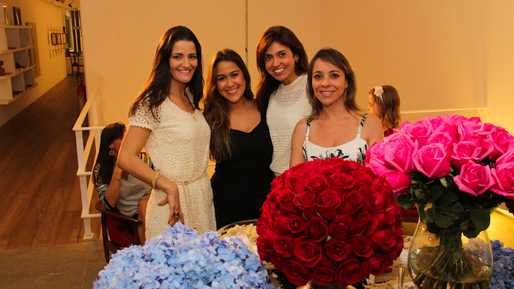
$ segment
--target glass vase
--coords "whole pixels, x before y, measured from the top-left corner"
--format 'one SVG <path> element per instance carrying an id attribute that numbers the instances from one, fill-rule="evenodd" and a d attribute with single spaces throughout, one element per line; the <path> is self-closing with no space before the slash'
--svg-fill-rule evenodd
<path id="1" fill-rule="evenodd" d="M 427 222 L 428 218 L 426 212 L 420 212 L 420 218 L 409 248 L 408 263 L 408 270 L 415 285 L 419 288 L 488 288 L 493 274 L 493 257 L 489 238 L 486 230 L 481 231 L 476 237 L 467 238 L 464 233 L 474 230 L 466 227 L 471 214 L 468 210 L 438 209 L 434 213 L 451 216 L 459 216 L 459 219 L 452 220 L 451 226 L 443 228 L 434 222 Z"/>

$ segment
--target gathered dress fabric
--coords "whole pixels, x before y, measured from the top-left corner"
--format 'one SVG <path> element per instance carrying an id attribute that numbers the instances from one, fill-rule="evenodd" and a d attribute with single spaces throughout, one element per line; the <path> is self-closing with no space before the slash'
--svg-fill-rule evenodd
<path id="1" fill-rule="evenodd" d="M 209 154 L 210 129 L 203 115 L 198 109 L 192 114 L 181 109 L 168 98 L 154 111 L 155 118 L 151 113 L 147 101 L 138 107 L 136 113 L 130 117 L 130 125 L 145 128 L 151 131 L 145 147 L 153 162 L 155 170 L 165 177 L 178 185 L 181 209 L 184 215 L 185 225 L 196 228 L 199 233 L 216 230 L 212 190 L 206 169 L 208 164 Z M 170 209 L 168 204 L 160 206 L 156 204 L 167 197 L 165 192 L 159 189 L 154 189 L 148 201 L 146 219 L 146 235 L 147 241 L 163 232 L 168 224 Z M 192 95 L 186 91 L 188 97 L 192 100 Z"/>
<path id="2" fill-rule="evenodd" d="M 230 129 L 230 134 L 231 158 L 225 161 L 217 162 L 215 172 L 211 179 L 212 188 L 213 188 L 216 217 L 216 221 L 218 228 L 234 222 L 251 219 L 256 219 L 260 217 L 260 210 L 270 190 L 270 185 L 275 176 L 269 167 L 272 159 L 273 148 L 265 115 L 261 113 L 261 122 L 249 133 Z"/>
<path id="3" fill-rule="evenodd" d="M 367 115 L 366 113 L 361 120 L 356 138 L 344 144 L 333 147 L 323 147 L 313 143 L 309 140 L 310 124 L 310 120 L 307 121 L 306 132 L 306 137 L 303 146 L 304 161 L 310 161 L 316 159 L 328 159 L 334 157 L 341 158 L 347 160 L 352 160 L 361 163 L 363 163 L 368 146 L 366 141 L 360 137 Z"/>
<path id="4" fill-rule="evenodd" d="M 273 145 L 273 157 L 270 167 L 276 176 L 282 174 L 285 170 L 289 169 L 291 152 L 291 141 L 293 132 L 296 125 L 300 120 L 308 117 L 312 110 L 311 106 L 308 100 L 306 88 L 307 82 L 307 75 L 301 75 L 294 81 L 288 85 L 280 84 L 278 88 L 271 94 L 268 105 L 267 112 L 267 121 Z"/>

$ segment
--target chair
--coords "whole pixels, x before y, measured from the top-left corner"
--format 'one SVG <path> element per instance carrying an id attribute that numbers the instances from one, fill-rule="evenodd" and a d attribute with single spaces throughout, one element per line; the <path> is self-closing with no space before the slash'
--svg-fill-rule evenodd
<path id="1" fill-rule="evenodd" d="M 120 249 L 134 245 L 141 245 L 137 231 L 137 227 L 141 225 L 141 221 L 124 215 L 117 211 L 108 211 L 105 207 L 99 200 L 95 205 L 96 209 L 101 212 L 101 223 L 104 251 L 106 261 L 108 264 L 110 257 L 110 252 L 115 253 Z"/>
<path id="2" fill-rule="evenodd" d="M 79 83 L 82 83 L 83 81 L 81 73 L 81 67 L 85 67 L 84 66 L 83 64 L 80 64 L 80 58 L 82 55 L 82 53 L 81 52 L 75 53 L 76 52 L 71 52 L 69 53 L 71 62 L 71 67 L 72 75 L 75 75 Z M 76 68 L 76 75 L 74 72 L 74 68 Z"/>

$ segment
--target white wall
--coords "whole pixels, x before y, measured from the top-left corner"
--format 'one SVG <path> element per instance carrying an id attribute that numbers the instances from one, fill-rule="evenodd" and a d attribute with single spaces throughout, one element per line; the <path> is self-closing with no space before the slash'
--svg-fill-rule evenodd
<path id="1" fill-rule="evenodd" d="M 20 7 L 22 19 L 23 23 L 28 22 L 36 23 L 41 76 L 34 79 L 38 85 L 32 90 L 28 92 L 15 101 L 8 105 L 0 105 L 0 127 L 21 111 L 66 77 L 66 70 L 64 53 L 56 57 L 50 57 L 49 51 L 50 47 L 48 40 L 48 27 L 62 27 L 63 25 L 61 8 L 44 1 L 36 0 L 0 0 L 0 2 L 7 3 L 9 7 L 9 12 L 12 18 L 12 6 Z"/>
<path id="2" fill-rule="evenodd" d="M 514 131 L 514 117 L 508 112 L 508 84 L 514 69 L 514 58 L 511 52 L 514 43 L 514 21 L 510 16 L 514 11 L 514 3 L 506 1 L 433 0 L 429 1 L 395 0 L 368 0 L 364 1 L 338 0 L 292 1 L 248 0 L 249 66 L 254 89 L 259 79 L 255 63 L 255 49 L 259 38 L 268 26 L 283 25 L 292 29 L 303 43 L 310 58 L 320 48 L 329 46 L 339 50 L 347 57 L 356 73 L 358 84 L 358 103 L 363 110 L 367 108 L 367 92 L 376 85 L 391 84 L 399 90 L 402 101 L 402 113 L 405 119 L 413 120 L 425 116 L 457 112 L 467 116 L 478 115 Z M 133 0 L 113 0 L 109 1 L 81 0 L 88 95 L 96 89 L 99 77 L 103 77 L 102 94 L 105 123 L 127 120 L 128 108 L 148 77 L 159 37 L 170 27 L 180 24 L 190 27 L 202 43 L 204 58 L 204 71 L 206 71 L 210 58 L 217 50 L 228 47 L 240 52 L 244 59 L 245 31 L 245 1 L 220 0 L 216 1 L 193 0 L 188 2 L 174 0 L 137 2 Z"/>

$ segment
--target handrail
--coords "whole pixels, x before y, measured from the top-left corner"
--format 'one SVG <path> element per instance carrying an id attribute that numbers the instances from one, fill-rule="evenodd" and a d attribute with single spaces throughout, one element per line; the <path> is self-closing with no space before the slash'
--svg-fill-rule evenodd
<path id="1" fill-rule="evenodd" d="M 100 217 L 99 213 L 94 214 L 90 213 L 91 202 L 94 188 L 93 178 L 90 177 L 92 174 L 92 170 L 87 170 L 86 166 L 88 163 L 93 147 L 96 149 L 94 159 L 96 159 L 98 153 L 100 138 L 100 131 L 105 127 L 97 125 L 99 113 L 98 113 L 93 105 L 101 94 L 101 92 L 103 81 L 103 77 L 100 77 L 97 86 L 88 98 L 77 119 L 72 129 L 75 133 L 78 163 L 78 167 L 76 175 L 79 177 L 80 185 L 82 208 L 81 218 L 84 220 L 84 239 L 90 239 L 94 236 L 91 231 L 91 227 L 90 218 Z M 86 118 L 95 125 L 84 127 L 82 126 Z M 89 132 L 86 144 L 84 144 L 83 137 L 84 132 Z M 89 177 L 89 182 L 87 179 Z"/>

